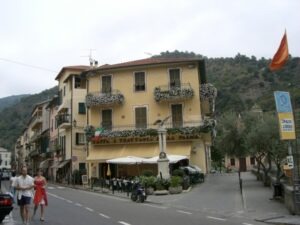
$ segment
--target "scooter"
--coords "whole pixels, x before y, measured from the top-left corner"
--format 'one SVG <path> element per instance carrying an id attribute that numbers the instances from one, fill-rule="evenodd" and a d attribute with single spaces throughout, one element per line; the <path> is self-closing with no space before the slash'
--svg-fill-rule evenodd
<path id="1" fill-rule="evenodd" d="M 131 200 L 136 202 L 140 202 L 142 203 L 146 200 L 147 196 L 146 195 L 145 190 L 139 182 L 135 183 L 134 183 L 132 187 Z"/>

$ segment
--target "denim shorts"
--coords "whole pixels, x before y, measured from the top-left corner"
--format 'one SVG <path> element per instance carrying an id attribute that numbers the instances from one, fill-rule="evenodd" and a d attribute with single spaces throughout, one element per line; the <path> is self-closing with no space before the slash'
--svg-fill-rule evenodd
<path id="1" fill-rule="evenodd" d="M 18 199 L 18 205 L 20 206 L 29 205 L 31 202 L 31 197 L 23 196 L 22 194 L 21 199 Z"/>

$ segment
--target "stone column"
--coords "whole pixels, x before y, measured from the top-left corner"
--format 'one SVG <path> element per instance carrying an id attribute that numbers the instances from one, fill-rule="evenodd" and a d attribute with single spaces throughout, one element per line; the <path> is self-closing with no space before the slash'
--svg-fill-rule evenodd
<path id="1" fill-rule="evenodd" d="M 170 177 L 169 168 L 169 159 L 167 158 L 166 149 L 166 129 L 163 127 L 159 127 L 158 131 L 159 139 L 159 144 L 160 152 L 158 162 L 157 160 L 158 166 L 158 177 L 160 177 L 164 179 L 168 179 Z"/>

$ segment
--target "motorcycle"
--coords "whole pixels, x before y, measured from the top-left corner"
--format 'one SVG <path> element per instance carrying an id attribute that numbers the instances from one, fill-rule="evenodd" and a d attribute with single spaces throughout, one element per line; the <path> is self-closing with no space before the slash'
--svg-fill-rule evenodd
<path id="1" fill-rule="evenodd" d="M 147 198 L 145 190 L 139 182 L 135 183 L 134 183 L 132 187 L 131 200 L 135 202 L 139 202 L 143 203 L 146 199 Z"/>

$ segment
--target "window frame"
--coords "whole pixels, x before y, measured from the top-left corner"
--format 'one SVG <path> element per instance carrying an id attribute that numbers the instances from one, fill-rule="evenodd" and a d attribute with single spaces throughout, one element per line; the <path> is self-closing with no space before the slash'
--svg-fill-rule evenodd
<path id="1" fill-rule="evenodd" d="M 181 67 L 170 67 L 172 68 L 168 68 L 168 76 L 169 86 L 170 90 L 172 88 L 178 87 L 181 87 L 182 81 L 182 71 Z M 171 76 L 170 71 L 172 70 L 176 70 L 174 69 L 179 70 L 179 86 L 176 86 L 176 83 L 175 86 L 172 86 L 171 83 Z"/>
<path id="2" fill-rule="evenodd" d="M 100 75 L 100 92 L 103 93 L 108 94 L 112 92 L 113 88 L 113 75 L 111 74 L 102 74 L 104 75 Z M 111 77 L 111 83 L 110 92 L 104 92 L 103 89 L 103 77 Z"/>
<path id="3" fill-rule="evenodd" d="M 85 143 L 85 137 L 84 133 L 76 132 L 76 137 L 75 141 L 76 145 L 84 145 Z"/>
<path id="4" fill-rule="evenodd" d="M 86 107 L 85 102 L 78 102 L 78 114 L 85 115 L 86 115 Z"/>
<path id="5" fill-rule="evenodd" d="M 133 72 L 134 88 L 134 92 L 145 92 L 146 90 L 146 72 L 144 71 L 137 71 Z M 137 89 L 137 85 L 138 86 L 136 81 L 137 79 L 136 80 L 136 75 L 140 73 L 143 73 L 144 75 L 144 82 L 143 87 L 144 85 L 143 89 Z"/>
<path id="6" fill-rule="evenodd" d="M 171 119 L 172 127 L 174 128 L 178 128 L 178 126 L 174 126 L 173 119 L 173 115 L 172 106 L 175 105 L 181 105 L 181 109 L 182 121 L 182 125 L 179 127 L 183 127 L 184 125 L 184 104 L 181 102 L 177 102 L 175 103 L 170 103 L 170 113 L 172 117 Z"/>
<path id="7" fill-rule="evenodd" d="M 135 129 L 147 129 L 148 127 L 148 114 L 149 116 L 148 110 L 148 106 L 146 105 L 141 105 L 139 106 L 134 106 L 133 110 L 134 110 L 133 114 L 134 116 L 134 123 Z M 145 119 L 146 119 L 145 123 L 145 127 L 137 127 L 137 122 L 136 113 L 136 109 L 138 109 L 139 108 L 145 108 L 145 114 L 146 112 Z"/>

